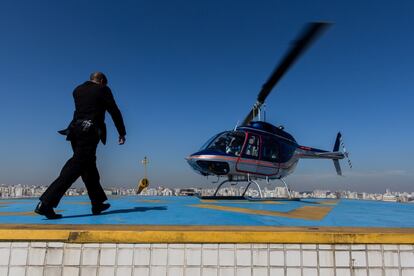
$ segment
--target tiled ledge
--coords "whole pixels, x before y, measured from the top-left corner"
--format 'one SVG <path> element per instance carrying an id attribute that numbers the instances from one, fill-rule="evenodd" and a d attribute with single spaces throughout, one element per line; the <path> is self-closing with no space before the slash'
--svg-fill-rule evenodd
<path id="1" fill-rule="evenodd" d="M 291 276 L 334 275 L 397 275 L 402 276 L 414 275 L 414 245 L 360 244 L 355 245 L 343 244 L 189 244 L 133 244 L 99 243 L 85 244 L 54 242 L 0 242 L 0 275 L 18 276 L 22 275 L 33 276 L 65 275 L 69 276 L 86 275 L 138 275 L 142 276 L 149 275 L 188 275 L 192 276 L 205 275 L 287 275 Z"/>

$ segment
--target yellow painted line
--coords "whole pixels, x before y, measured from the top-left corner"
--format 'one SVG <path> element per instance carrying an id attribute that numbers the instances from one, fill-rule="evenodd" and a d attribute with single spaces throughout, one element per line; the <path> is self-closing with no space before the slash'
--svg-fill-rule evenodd
<path id="1" fill-rule="evenodd" d="M 0 225 L 0 241 L 59 241 L 73 243 L 305 243 L 352 244 L 360 243 L 365 244 L 414 244 L 414 228 L 364 228 L 342 227 L 295 227 L 249 226 L 171 226 L 149 225 L 144 226 L 124 225 Z"/>
<path id="2" fill-rule="evenodd" d="M 1 206 L 13 204 L 33 204 L 32 202 L 26 201 L 6 201 L 0 200 L 0 204 Z"/>
<path id="3" fill-rule="evenodd" d="M 130 200 L 130 202 L 146 203 L 157 203 L 166 202 L 163 200 Z"/>
<path id="4" fill-rule="evenodd" d="M 11 212 L 6 212 L 2 211 L 1 213 L 0 211 L 0 216 L 33 216 L 37 215 L 36 216 L 38 215 L 32 211 L 24 212 L 15 212 L 17 211 Z"/>
<path id="5" fill-rule="evenodd" d="M 333 207 L 323 206 L 306 206 L 300 207 L 291 211 L 285 212 L 274 211 L 268 210 L 261 210 L 246 208 L 237 207 L 229 206 L 211 205 L 207 204 L 197 204 L 193 205 L 188 205 L 192 207 L 211 209 L 215 210 L 224 211 L 234 212 L 248 214 L 259 215 L 272 216 L 292 218 L 308 220 L 321 220 L 331 211 Z"/>
<path id="6" fill-rule="evenodd" d="M 64 202 L 64 204 L 68 204 L 81 205 L 91 205 L 91 202 L 89 201 L 66 201 L 68 202 Z"/>
<path id="7" fill-rule="evenodd" d="M 338 200 L 328 200 L 326 201 L 318 201 L 318 204 L 329 205 L 335 205 L 340 201 Z"/>
<path id="8" fill-rule="evenodd" d="M 229 201 L 223 200 L 200 200 L 200 202 L 205 203 L 212 203 L 231 204 L 233 203 L 238 204 L 285 204 L 284 202 L 276 201 L 256 201 L 238 200 L 227 200 Z"/>
<path id="9" fill-rule="evenodd" d="M 39 215 L 32 211 L 15 211 L 9 212 L 1 211 L 0 214 L 0 216 L 37 216 Z M 56 213 L 60 213 L 64 211 L 62 210 L 55 210 Z"/>

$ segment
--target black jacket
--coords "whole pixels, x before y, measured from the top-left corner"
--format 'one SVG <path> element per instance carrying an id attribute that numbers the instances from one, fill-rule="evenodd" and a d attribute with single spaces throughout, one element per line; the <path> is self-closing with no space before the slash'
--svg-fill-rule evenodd
<path id="1" fill-rule="evenodd" d="M 71 126 L 78 120 L 92 120 L 98 129 L 100 134 L 100 139 L 104 145 L 106 142 L 106 126 L 104 122 L 105 118 L 105 112 L 108 111 L 112 118 L 120 136 L 125 136 L 126 132 L 123 120 L 122 115 L 116 103 L 109 87 L 97 84 L 87 80 L 86 82 L 76 87 L 73 93 L 75 104 L 75 110 Z M 68 136 L 67 137 L 70 141 L 70 126 L 68 131 L 63 133 Z"/>

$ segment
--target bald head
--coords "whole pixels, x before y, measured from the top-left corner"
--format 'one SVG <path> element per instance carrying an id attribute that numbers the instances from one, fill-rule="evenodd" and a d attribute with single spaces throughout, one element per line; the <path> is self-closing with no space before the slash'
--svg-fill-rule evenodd
<path id="1" fill-rule="evenodd" d="M 107 81 L 108 83 L 106 76 L 101 72 L 93 72 L 90 76 L 90 80 L 93 82 L 104 85 L 107 85 Z"/>

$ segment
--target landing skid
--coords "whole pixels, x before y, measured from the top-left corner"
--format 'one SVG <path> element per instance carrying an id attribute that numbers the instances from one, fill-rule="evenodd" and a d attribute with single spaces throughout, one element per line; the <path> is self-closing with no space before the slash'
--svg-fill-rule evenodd
<path id="1" fill-rule="evenodd" d="M 225 180 L 219 184 L 219 185 L 212 196 L 205 196 L 197 195 L 197 197 L 203 200 L 238 200 L 259 201 L 257 202 L 264 201 L 300 201 L 300 198 L 294 198 L 292 197 L 287 184 L 283 179 L 280 179 L 284 184 L 286 188 L 288 195 L 288 197 L 263 197 L 263 195 L 260 187 L 258 183 L 255 181 L 248 178 L 248 180 L 246 181 L 238 181 L 241 182 L 247 182 L 248 184 L 243 192 L 241 196 L 219 196 L 217 195 L 219 190 L 220 190 L 221 186 L 228 182 L 235 182 L 233 181 L 228 180 L 230 179 Z M 258 189 L 260 197 L 258 198 L 247 196 L 246 193 L 252 184 L 256 185 Z"/>

